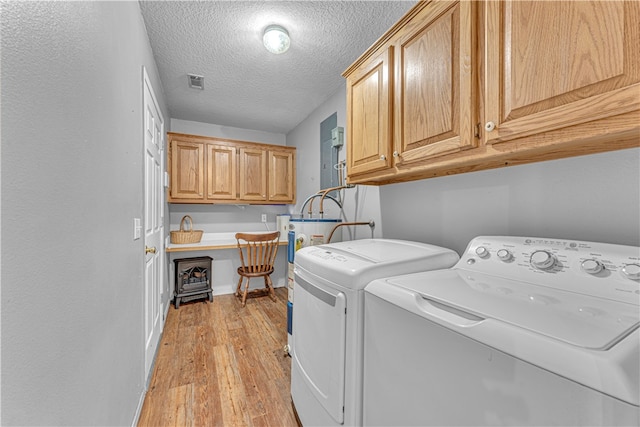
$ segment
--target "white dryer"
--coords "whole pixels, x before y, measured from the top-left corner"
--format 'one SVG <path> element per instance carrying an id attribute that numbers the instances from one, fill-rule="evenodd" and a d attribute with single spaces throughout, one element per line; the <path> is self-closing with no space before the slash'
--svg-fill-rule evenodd
<path id="1" fill-rule="evenodd" d="M 365 288 L 363 424 L 367 426 L 376 425 L 476 425 L 563 425 L 638 426 L 640 419 L 640 248 L 635 247 L 567 240 L 511 237 L 478 237 L 472 241 L 456 266 L 446 270 L 406 275 L 374 281 Z"/>
<path id="2" fill-rule="evenodd" d="M 328 426 L 351 425 L 362 425 L 362 399 L 363 289 L 371 281 L 377 278 L 412 272 L 446 268 L 455 264 L 459 258 L 458 254 L 451 250 L 427 244 L 399 240 L 375 239 L 363 239 L 303 248 L 295 253 L 294 282 L 295 303 L 293 307 L 292 342 L 291 394 L 298 415 L 304 427 L 316 425 Z"/>

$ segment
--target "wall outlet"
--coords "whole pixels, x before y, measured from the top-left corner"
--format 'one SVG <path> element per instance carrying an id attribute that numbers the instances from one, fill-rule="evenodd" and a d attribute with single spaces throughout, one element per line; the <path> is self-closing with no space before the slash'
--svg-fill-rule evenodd
<path id="1" fill-rule="evenodd" d="M 268 214 L 265 213 L 261 214 L 261 219 L 262 223 L 266 223 L 267 221 L 267 215 Z"/>

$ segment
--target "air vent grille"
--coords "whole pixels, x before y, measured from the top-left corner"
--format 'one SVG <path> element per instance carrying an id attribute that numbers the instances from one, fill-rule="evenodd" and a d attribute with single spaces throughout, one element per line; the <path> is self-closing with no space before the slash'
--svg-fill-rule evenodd
<path id="1" fill-rule="evenodd" d="M 203 90 L 204 88 L 204 76 L 197 75 L 193 74 L 188 74 L 188 80 L 190 89 L 191 88 Z"/>

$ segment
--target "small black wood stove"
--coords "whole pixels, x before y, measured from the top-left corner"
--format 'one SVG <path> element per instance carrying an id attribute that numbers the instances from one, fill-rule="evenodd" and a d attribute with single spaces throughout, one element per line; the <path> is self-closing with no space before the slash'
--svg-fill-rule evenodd
<path id="1" fill-rule="evenodd" d="M 208 297 L 209 301 L 213 301 L 212 286 L 212 258 L 208 256 L 179 259 L 174 259 L 175 267 L 175 287 L 174 300 L 175 308 L 178 309 L 181 301 L 185 302 L 196 299 Z"/>

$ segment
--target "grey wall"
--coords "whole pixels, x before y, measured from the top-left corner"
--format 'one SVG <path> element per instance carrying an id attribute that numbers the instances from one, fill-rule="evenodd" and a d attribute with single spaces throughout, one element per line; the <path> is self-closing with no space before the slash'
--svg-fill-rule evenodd
<path id="1" fill-rule="evenodd" d="M 292 209 L 292 213 L 300 213 L 303 204 L 307 198 L 321 190 L 320 179 L 320 159 L 321 155 L 320 134 L 320 123 L 332 114 L 337 112 L 337 125 L 345 128 L 345 144 L 338 154 L 339 160 L 344 160 L 346 156 L 347 133 L 346 128 L 346 86 L 344 82 L 341 88 L 294 129 L 287 134 L 287 145 L 297 147 L 297 204 Z M 355 188 L 342 190 L 341 194 L 343 208 L 342 212 L 335 204 L 328 202 L 324 204 L 324 218 L 340 218 L 344 221 L 368 221 L 373 220 L 376 224 L 373 236 L 382 237 L 382 226 L 378 187 L 360 185 Z M 344 239 L 369 238 L 371 234 L 369 227 L 345 227 L 343 234 Z M 314 216 L 319 214 L 319 199 L 315 199 L 312 204 Z M 304 216 L 307 217 L 307 208 L 304 208 Z"/>
<path id="2" fill-rule="evenodd" d="M 191 121 L 176 119 L 171 119 L 171 131 L 175 132 L 214 137 L 269 144 L 280 145 L 286 145 L 286 136 L 282 134 L 260 131 L 224 126 L 214 124 Z"/>
<path id="3" fill-rule="evenodd" d="M 143 239 L 133 241 L 133 217 L 142 217 L 143 176 L 142 67 L 147 68 L 166 121 L 169 117 L 146 33 L 137 2 L 2 2 L 2 102 L 2 189 L 2 284 L 1 307 L 2 349 L 2 425 L 132 425 L 145 386 L 143 328 Z"/>
<path id="4" fill-rule="evenodd" d="M 416 240 L 452 248 L 461 253 L 472 238 L 479 235 L 502 235 L 531 236 L 593 241 L 640 246 L 640 148 L 570 158 L 385 186 L 380 189 L 382 217 L 386 237 Z"/>

